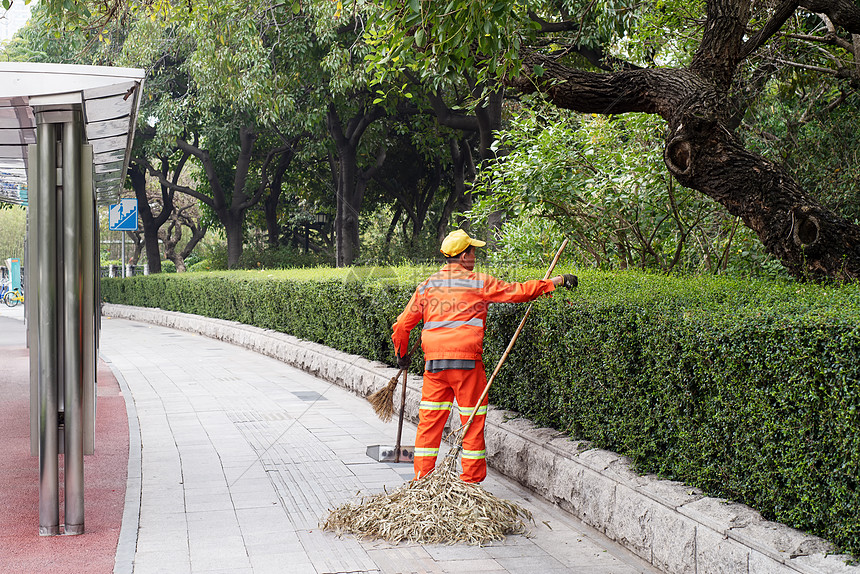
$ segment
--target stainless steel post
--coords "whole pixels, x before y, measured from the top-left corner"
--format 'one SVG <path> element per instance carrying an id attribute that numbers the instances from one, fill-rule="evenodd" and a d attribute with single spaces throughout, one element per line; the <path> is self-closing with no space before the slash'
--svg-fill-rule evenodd
<path id="1" fill-rule="evenodd" d="M 97 394 L 96 385 L 97 346 L 96 341 L 96 311 L 97 307 L 96 292 L 96 283 L 99 279 L 96 204 L 93 182 L 93 145 L 83 145 L 81 167 L 81 193 L 82 233 L 81 237 L 83 290 L 82 294 L 83 322 L 82 330 L 83 374 L 83 427 L 84 455 L 94 454 L 96 403 Z"/>
<path id="2" fill-rule="evenodd" d="M 28 189 L 32 191 L 28 201 L 27 214 L 28 228 L 27 251 L 27 286 L 25 301 L 28 307 L 28 315 L 27 334 L 29 353 L 30 385 L 30 455 L 36 457 L 40 449 L 40 434 L 39 419 L 40 405 L 38 347 L 38 330 L 39 326 L 38 303 L 38 239 L 39 235 L 38 228 L 38 173 L 38 146 L 31 143 L 28 147 Z"/>
<path id="3" fill-rule="evenodd" d="M 63 193 L 62 228 L 63 232 L 64 338 L 64 481 L 65 504 L 64 521 L 64 533 L 70 535 L 84 533 L 83 410 L 83 351 L 82 330 L 83 326 L 82 221 L 81 159 L 82 137 L 82 122 L 80 112 L 75 112 L 72 119 L 62 124 L 62 177 Z"/>
<path id="4" fill-rule="evenodd" d="M 57 208 L 56 204 L 57 186 L 57 132 L 54 124 L 43 122 L 37 113 L 37 141 L 39 170 L 36 194 L 37 250 L 39 254 L 37 278 L 39 327 L 38 331 L 39 415 L 39 532 L 41 536 L 59 535 L 58 442 L 58 388 L 57 307 Z"/>

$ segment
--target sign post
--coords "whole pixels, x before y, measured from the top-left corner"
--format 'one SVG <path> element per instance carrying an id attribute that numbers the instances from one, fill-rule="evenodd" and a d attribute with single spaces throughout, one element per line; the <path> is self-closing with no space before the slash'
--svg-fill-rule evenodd
<path id="1" fill-rule="evenodd" d="M 122 277 L 126 277 L 125 246 L 124 231 L 136 231 L 138 228 L 138 204 L 137 199 L 124 198 L 117 204 L 110 205 L 109 210 L 109 230 L 116 231 L 120 231 L 122 240 L 121 264 L 122 266 Z"/>

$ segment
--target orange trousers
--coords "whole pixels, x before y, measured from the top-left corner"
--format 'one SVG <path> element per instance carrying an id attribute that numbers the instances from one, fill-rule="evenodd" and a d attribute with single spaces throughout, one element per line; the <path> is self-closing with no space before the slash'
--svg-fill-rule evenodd
<path id="1" fill-rule="evenodd" d="M 416 478 L 426 476 L 434 469 L 445 425 L 453 405 L 453 399 L 457 401 L 461 424 L 465 423 L 483 392 L 487 381 L 483 363 L 476 360 L 476 368 L 467 370 L 449 369 L 434 373 L 425 371 L 423 381 L 421 402 L 419 406 L 419 423 L 415 443 L 414 467 Z M 484 480 L 487 473 L 484 431 L 487 408 L 487 400 L 485 396 L 482 405 L 478 405 L 478 410 L 464 438 L 461 459 L 463 471 L 460 477 L 467 482 L 477 483 Z"/>

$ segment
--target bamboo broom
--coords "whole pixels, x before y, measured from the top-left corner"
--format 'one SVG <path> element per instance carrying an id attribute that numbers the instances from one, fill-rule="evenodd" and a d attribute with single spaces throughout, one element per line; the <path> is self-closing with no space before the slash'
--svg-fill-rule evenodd
<path id="1" fill-rule="evenodd" d="M 390 422 L 394 412 L 393 396 L 399 380 L 400 376 L 405 374 L 408 369 L 400 369 L 389 381 L 386 385 L 369 396 L 368 399 L 374 411 L 383 422 Z M 412 347 L 409 352 L 411 356 L 418 348 L 420 344 L 420 338 Z"/>
<path id="2" fill-rule="evenodd" d="M 395 490 L 366 497 L 358 503 L 347 503 L 332 511 L 321 524 L 323 529 L 335 531 L 339 535 L 349 531 L 360 538 L 379 538 L 394 543 L 404 540 L 416 543 L 445 543 L 466 542 L 470 544 L 483 544 L 493 540 L 503 540 L 507 534 L 520 534 L 528 531 L 523 520 L 534 520 L 528 510 L 512 502 L 501 499 L 486 491 L 479 485 L 464 482 L 456 473 L 456 462 L 461 451 L 463 438 L 477 411 L 476 407 L 463 426 L 450 434 L 458 433 L 455 445 L 436 469 L 425 477 L 408 482 Z M 533 305 L 529 305 L 525 315 L 493 372 L 477 404 L 480 405 L 523 328 Z M 548 279 L 568 242 L 565 238 L 544 278 Z"/>

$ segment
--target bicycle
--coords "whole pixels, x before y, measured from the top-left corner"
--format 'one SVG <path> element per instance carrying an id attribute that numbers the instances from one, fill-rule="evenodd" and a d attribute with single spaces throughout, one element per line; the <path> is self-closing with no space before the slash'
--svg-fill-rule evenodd
<path id="1" fill-rule="evenodd" d="M 15 307 L 19 302 L 22 303 L 24 302 L 24 294 L 23 290 L 19 289 L 13 289 L 6 292 L 3 296 L 3 302 L 9 307 Z"/>

